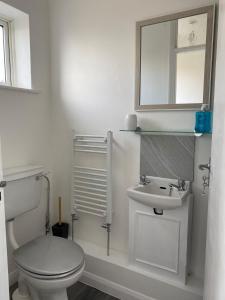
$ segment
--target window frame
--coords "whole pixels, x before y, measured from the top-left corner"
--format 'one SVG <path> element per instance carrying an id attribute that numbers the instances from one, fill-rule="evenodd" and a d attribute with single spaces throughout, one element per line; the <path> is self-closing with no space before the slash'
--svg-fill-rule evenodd
<path id="1" fill-rule="evenodd" d="M 5 82 L 0 82 L 0 85 L 12 86 L 11 72 L 12 72 L 11 64 L 10 45 L 10 27 L 9 22 L 5 20 L 0 17 L 0 26 L 3 27 L 3 35 L 4 41 L 3 39 L 4 45 L 4 49 L 5 67 Z"/>

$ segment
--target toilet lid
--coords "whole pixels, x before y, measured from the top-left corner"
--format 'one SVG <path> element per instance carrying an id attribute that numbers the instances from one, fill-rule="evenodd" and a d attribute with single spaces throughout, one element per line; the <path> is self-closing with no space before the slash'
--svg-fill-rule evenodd
<path id="1" fill-rule="evenodd" d="M 67 240 L 62 238 L 51 236 L 44 236 L 36 239 L 26 244 L 15 251 L 14 254 L 15 261 L 19 266 L 28 271 L 37 274 L 49 276 L 52 275 L 59 275 L 70 272 L 78 270 L 81 268 L 84 262 L 84 253 L 82 249 L 79 245 L 72 241 Z"/>

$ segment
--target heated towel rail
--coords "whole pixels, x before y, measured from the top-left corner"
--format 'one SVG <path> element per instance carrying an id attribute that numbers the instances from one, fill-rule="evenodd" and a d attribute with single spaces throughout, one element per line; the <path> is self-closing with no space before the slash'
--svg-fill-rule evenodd
<path id="1" fill-rule="evenodd" d="M 82 214 L 97 216 L 103 218 L 103 223 L 102 227 L 107 230 L 107 255 L 109 255 L 110 243 L 110 233 L 112 221 L 112 149 L 113 133 L 109 130 L 106 136 L 94 135 L 75 135 L 73 139 L 73 159 L 72 182 L 72 213 L 73 219 L 78 220 Z"/>

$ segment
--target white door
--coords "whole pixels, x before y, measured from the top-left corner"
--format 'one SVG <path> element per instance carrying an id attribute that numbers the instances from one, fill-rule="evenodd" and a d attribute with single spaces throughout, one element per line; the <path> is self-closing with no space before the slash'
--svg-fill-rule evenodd
<path id="1" fill-rule="evenodd" d="M 9 293 L 8 272 L 7 253 L 6 236 L 5 215 L 4 198 L 4 193 L 3 188 L 0 187 L 0 299 L 3 300 L 9 300 Z M 2 166 L 1 153 L 1 149 L 0 150 L 0 183 L 2 180 Z M 1 143 L 0 146 L 1 147 Z"/>

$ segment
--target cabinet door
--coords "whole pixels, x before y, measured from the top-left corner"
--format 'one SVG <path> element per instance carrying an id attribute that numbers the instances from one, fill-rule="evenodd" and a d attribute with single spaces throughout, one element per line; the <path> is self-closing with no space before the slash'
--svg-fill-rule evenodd
<path id="1" fill-rule="evenodd" d="M 150 213 L 142 211 L 136 211 L 135 220 L 135 228 L 134 232 L 135 246 L 135 259 L 137 263 L 147 266 L 151 267 L 155 267 L 164 270 L 177 274 L 178 273 L 179 251 L 180 222 L 179 221 L 168 218 L 156 216 Z"/>
<path id="2" fill-rule="evenodd" d="M 0 188 L 0 299 L 3 300 L 9 300 L 9 293 L 8 272 L 7 253 L 6 236 L 5 215 L 4 198 L 4 192 L 2 188 Z M 1 149 L 0 151 L 0 181 L 2 181 L 2 172 L 1 153 Z"/>

